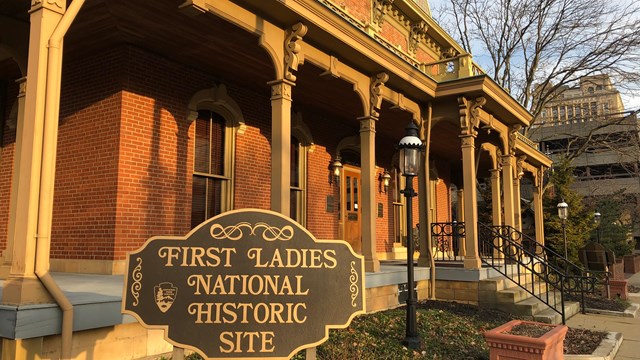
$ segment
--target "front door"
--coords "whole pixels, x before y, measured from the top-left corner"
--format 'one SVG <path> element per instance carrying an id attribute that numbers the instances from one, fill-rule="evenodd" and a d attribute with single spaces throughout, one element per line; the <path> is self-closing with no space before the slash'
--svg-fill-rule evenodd
<path id="1" fill-rule="evenodd" d="M 356 167 L 344 165 L 344 175 L 342 179 L 341 203 L 342 207 L 341 212 L 343 219 L 345 240 L 350 244 L 356 253 L 361 253 L 362 242 L 361 235 L 361 213 L 360 208 L 361 200 L 360 193 L 361 188 L 360 169 Z"/>

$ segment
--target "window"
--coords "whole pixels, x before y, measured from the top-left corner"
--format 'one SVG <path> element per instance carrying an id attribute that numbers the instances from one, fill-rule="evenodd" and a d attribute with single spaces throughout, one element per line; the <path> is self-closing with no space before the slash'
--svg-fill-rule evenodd
<path id="1" fill-rule="evenodd" d="M 595 102 L 591 102 L 590 105 L 591 109 L 591 113 L 592 117 L 595 117 L 597 114 L 597 103 Z"/>
<path id="2" fill-rule="evenodd" d="M 192 190 L 192 200 L 191 223 L 192 228 L 204 221 L 228 209 L 228 192 L 230 179 L 228 175 L 228 168 L 226 162 L 226 120 L 218 113 L 207 110 L 200 110 L 195 121 L 195 135 L 194 168 Z"/>
<path id="3" fill-rule="evenodd" d="M 290 168 L 290 175 L 291 179 L 290 184 L 291 188 L 290 199 L 290 217 L 302 225 L 306 227 L 306 219 L 305 215 L 306 203 L 306 148 L 296 137 L 292 137 L 291 141 Z"/>

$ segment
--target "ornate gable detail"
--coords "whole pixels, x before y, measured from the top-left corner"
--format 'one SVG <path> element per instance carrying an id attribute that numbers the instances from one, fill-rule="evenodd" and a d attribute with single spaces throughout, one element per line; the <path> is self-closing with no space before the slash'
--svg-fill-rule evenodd
<path id="1" fill-rule="evenodd" d="M 371 78 L 370 89 L 370 116 L 378 118 L 379 114 L 377 110 L 379 110 L 381 106 L 382 98 L 381 93 L 382 89 L 381 88 L 384 84 L 389 78 L 387 74 L 383 72 L 377 74 Z"/>
<path id="2" fill-rule="evenodd" d="M 284 43 L 285 49 L 285 71 L 284 78 L 290 81 L 295 81 L 296 77 L 291 71 L 298 71 L 298 66 L 302 61 L 298 55 L 301 49 L 301 45 L 298 43 L 307 32 L 307 27 L 301 23 L 297 23 L 287 32 L 287 36 Z"/>
<path id="3" fill-rule="evenodd" d="M 372 6 L 373 4 L 373 13 L 372 22 L 381 27 L 384 23 L 384 16 L 391 10 L 392 6 L 394 0 L 374 0 Z"/>

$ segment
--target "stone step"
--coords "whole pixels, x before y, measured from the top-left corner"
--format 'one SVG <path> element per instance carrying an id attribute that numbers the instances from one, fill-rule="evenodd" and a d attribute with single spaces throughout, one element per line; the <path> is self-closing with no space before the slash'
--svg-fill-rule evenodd
<path id="1" fill-rule="evenodd" d="M 479 289 L 481 290 L 498 291 L 519 286 L 515 282 L 503 276 L 494 277 L 480 280 L 479 285 Z M 521 283 L 529 283 L 533 280 L 530 274 L 520 274 L 518 278 Z"/>
<path id="2" fill-rule="evenodd" d="M 496 297 L 497 303 L 510 304 L 515 304 L 534 296 L 529 292 L 533 292 L 535 294 L 543 294 L 547 292 L 547 284 L 540 282 L 534 282 L 532 283 L 528 283 L 521 286 L 516 285 L 502 290 L 497 291 Z"/>
<path id="3" fill-rule="evenodd" d="M 535 321 L 553 324 L 562 324 L 562 316 L 553 310 L 554 309 L 547 308 L 533 315 Z M 576 314 L 580 312 L 580 302 L 566 301 L 564 306 L 565 312 L 565 320 L 567 320 Z"/>

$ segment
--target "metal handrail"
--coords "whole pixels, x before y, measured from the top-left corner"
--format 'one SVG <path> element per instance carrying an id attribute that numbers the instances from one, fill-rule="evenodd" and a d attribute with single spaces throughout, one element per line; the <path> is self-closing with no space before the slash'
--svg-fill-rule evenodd
<path id="1" fill-rule="evenodd" d="M 527 235 L 510 226 L 491 226 L 480 223 L 478 224 L 480 248 L 489 249 L 492 256 L 481 258 L 483 262 L 496 270 L 551 308 L 562 316 L 563 323 L 565 323 L 564 298 L 565 294 L 580 295 L 581 311 L 585 313 L 585 294 L 593 294 L 597 292 L 598 285 L 608 285 L 610 273 L 605 271 L 588 271 L 570 261 L 552 249 L 537 242 Z M 522 275 L 531 277 L 531 283 L 535 284 L 535 280 L 547 284 L 545 293 L 541 292 L 541 287 L 536 288 L 532 285 L 531 290 L 521 282 Z M 559 294 L 560 298 L 560 305 L 555 297 Z M 553 298 L 549 295 L 551 291 Z"/>
<path id="2" fill-rule="evenodd" d="M 527 249 L 527 245 L 516 241 L 512 239 L 510 229 L 500 226 L 494 226 L 478 223 L 478 238 L 482 248 L 490 249 L 491 257 L 483 257 L 482 261 L 493 268 L 556 312 L 561 315 L 563 324 L 566 320 L 564 306 L 564 294 L 560 289 L 565 288 L 565 274 L 554 266 L 548 263 L 541 257 Z"/>

